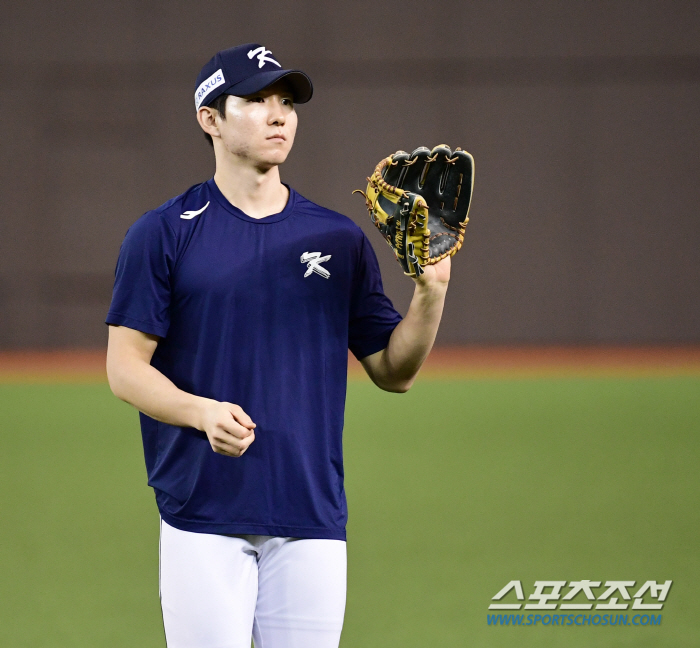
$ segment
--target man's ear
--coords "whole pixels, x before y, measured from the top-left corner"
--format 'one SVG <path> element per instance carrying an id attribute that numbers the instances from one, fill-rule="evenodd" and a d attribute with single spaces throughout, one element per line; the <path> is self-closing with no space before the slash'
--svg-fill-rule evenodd
<path id="1" fill-rule="evenodd" d="M 197 119 L 201 127 L 205 133 L 209 134 L 212 138 L 216 137 L 220 137 L 220 132 L 218 126 L 219 121 L 221 118 L 218 111 L 207 106 L 203 106 L 198 109 L 197 114 Z"/>

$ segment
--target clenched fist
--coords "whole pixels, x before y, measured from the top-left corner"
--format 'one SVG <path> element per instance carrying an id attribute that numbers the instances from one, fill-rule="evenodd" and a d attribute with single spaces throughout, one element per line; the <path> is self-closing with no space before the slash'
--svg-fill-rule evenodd
<path id="1" fill-rule="evenodd" d="M 202 413 L 201 430 L 206 433 L 213 451 L 220 454 L 232 457 L 240 457 L 255 439 L 254 429 L 256 425 L 240 406 L 229 402 L 220 402 L 211 400 L 206 404 Z"/>

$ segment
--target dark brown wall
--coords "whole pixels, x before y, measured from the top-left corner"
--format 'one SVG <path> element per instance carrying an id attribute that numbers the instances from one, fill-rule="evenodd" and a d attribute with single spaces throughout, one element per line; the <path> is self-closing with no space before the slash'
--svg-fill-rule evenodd
<path id="1" fill-rule="evenodd" d="M 371 231 L 361 198 L 350 196 L 380 158 L 397 149 L 445 143 L 470 149 L 477 163 L 476 186 L 466 245 L 453 263 L 453 280 L 438 341 L 442 343 L 561 342 L 697 342 L 700 338 L 700 3 L 676 1 L 556 2 L 324 2 L 303 0 L 295 2 L 119 2 L 13 3 L 0 22 L 0 132 L 2 144 L 2 215 L 0 219 L 0 347 L 103 345 L 107 335 L 103 325 L 118 248 L 125 231 L 138 216 L 213 174 L 212 155 L 194 121 L 193 82 L 202 64 L 218 49 L 253 40 L 267 45 L 285 66 L 302 67 L 315 81 L 315 98 L 299 108 L 300 125 L 295 148 L 282 176 L 311 200 L 346 213 L 366 229 L 380 258 L 386 291 L 404 313 L 414 286 L 401 272 L 377 232 Z"/>

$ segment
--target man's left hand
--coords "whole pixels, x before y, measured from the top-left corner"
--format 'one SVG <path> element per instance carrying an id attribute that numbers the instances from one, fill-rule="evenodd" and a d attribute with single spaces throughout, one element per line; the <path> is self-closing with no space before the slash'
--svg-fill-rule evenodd
<path id="1" fill-rule="evenodd" d="M 419 277 L 412 277 L 413 281 L 419 286 L 429 288 L 440 286 L 446 288 L 450 278 L 451 268 L 451 256 L 447 256 L 435 264 L 422 266 L 424 271 Z"/>

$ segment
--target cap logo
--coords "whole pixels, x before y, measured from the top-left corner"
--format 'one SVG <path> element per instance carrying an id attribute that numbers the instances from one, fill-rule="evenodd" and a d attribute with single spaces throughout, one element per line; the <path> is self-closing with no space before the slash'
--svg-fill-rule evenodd
<path id="1" fill-rule="evenodd" d="M 273 63 L 279 67 L 282 66 L 273 58 L 266 56 L 272 52 L 261 46 L 261 47 L 251 50 L 247 54 L 248 58 L 252 60 L 256 55 L 259 62 L 257 67 L 262 68 L 265 63 L 268 62 Z"/>
<path id="2" fill-rule="evenodd" d="M 208 78 L 202 82 L 202 83 L 197 89 L 195 93 L 195 102 L 197 111 L 205 98 L 215 89 L 225 83 L 224 75 L 222 69 L 219 69 Z"/>

